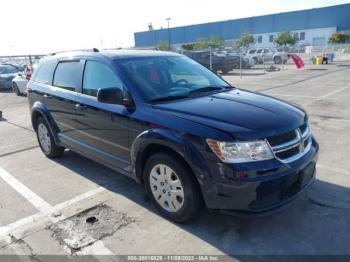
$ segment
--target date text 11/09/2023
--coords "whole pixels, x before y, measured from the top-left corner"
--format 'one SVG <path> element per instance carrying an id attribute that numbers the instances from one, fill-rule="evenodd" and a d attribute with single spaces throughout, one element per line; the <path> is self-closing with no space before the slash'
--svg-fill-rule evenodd
<path id="1" fill-rule="evenodd" d="M 127 259 L 129 261 L 220 261 L 219 256 L 203 255 L 192 255 L 194 256 L 188 255 L 139 255 L 135 256 L 128 256 Z"/>

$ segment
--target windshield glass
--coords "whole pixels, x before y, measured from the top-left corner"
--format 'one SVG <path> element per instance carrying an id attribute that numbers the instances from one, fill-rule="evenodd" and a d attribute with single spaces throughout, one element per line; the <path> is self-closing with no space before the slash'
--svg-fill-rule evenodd
<path id="1" fill-rule="evenodd" d="M 150 101 L 167 97 L 180 98 L 194 93 L 193 90 L 202 89 L 208 91 L 214 91 L 223 88 L 230 87 L 226 82 L 216 75 L 196 62 L 184 56 L 161 56 L 157 57 L 137 58 L 121 62 L 120 64 L 122 68 L 128 76 L 131 81 L 137 86 L 145 100 Z M 208 89 L 209 86 L 213 89 Z"/>

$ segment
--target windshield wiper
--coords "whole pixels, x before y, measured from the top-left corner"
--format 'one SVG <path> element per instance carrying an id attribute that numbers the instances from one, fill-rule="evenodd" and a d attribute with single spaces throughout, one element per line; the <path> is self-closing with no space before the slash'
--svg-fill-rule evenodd
<path id="1" fill-rule="evenodd" d="M 153 99 L 152 99 L 147 102 L 158 102 L 169 101 L 178 99 L 187 98 L 188 98 L 188 95 L 169 95 L 171 96 L 166 96 Z"/>
<path id="2" fill-rule="evenodd" d="M 193 94 L 206 92 L 215 91 L 219 91 L 224 90 L 228 88 L 232 88 L 229 86 L 206 86 L 208 87 L 199 88 L 191 91 L 187 94 Z"/>

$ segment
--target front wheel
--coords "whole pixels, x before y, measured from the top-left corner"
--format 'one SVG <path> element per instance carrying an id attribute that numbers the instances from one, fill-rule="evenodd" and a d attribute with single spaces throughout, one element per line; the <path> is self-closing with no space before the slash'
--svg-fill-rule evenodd
<path id="1" fill-rule="evenodd" d="M 53 136 L 51 133 L 48 125 L 44 118 L 40 117 L 37 121 L 36 130 L 37 137 L 39 144 L 40 147 L 43 153 L 49 158 L 53 158 L 58 157 L 62 155 L 64 151 L 63 147 L 57 145 L 54 140 Z"/>
<path id="2" fill-rule="evenodd" d="M 198 212 L 200 207 L 200 192 L 194 176 L 191 172 L 185 165 L 182 160 L 177 157 L 170 154 L 162 153 L 158 153 L 149 157 L 144 169 L 144 180 L 146 191 L 152 202 L 161 214 L 170 220 L 177 222 L 186 222 L 194 218 Z"/>

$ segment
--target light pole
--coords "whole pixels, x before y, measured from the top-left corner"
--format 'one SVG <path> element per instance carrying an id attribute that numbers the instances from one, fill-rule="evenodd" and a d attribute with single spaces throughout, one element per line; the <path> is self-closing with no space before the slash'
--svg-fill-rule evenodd
<path id="1" fill-rule="evenodd" d="M 170 22 L 171 18 L 166 18 L 166 19 L 168 26 L 168 47 L 170 51 L 171 38 L 170 35 Z"/>

